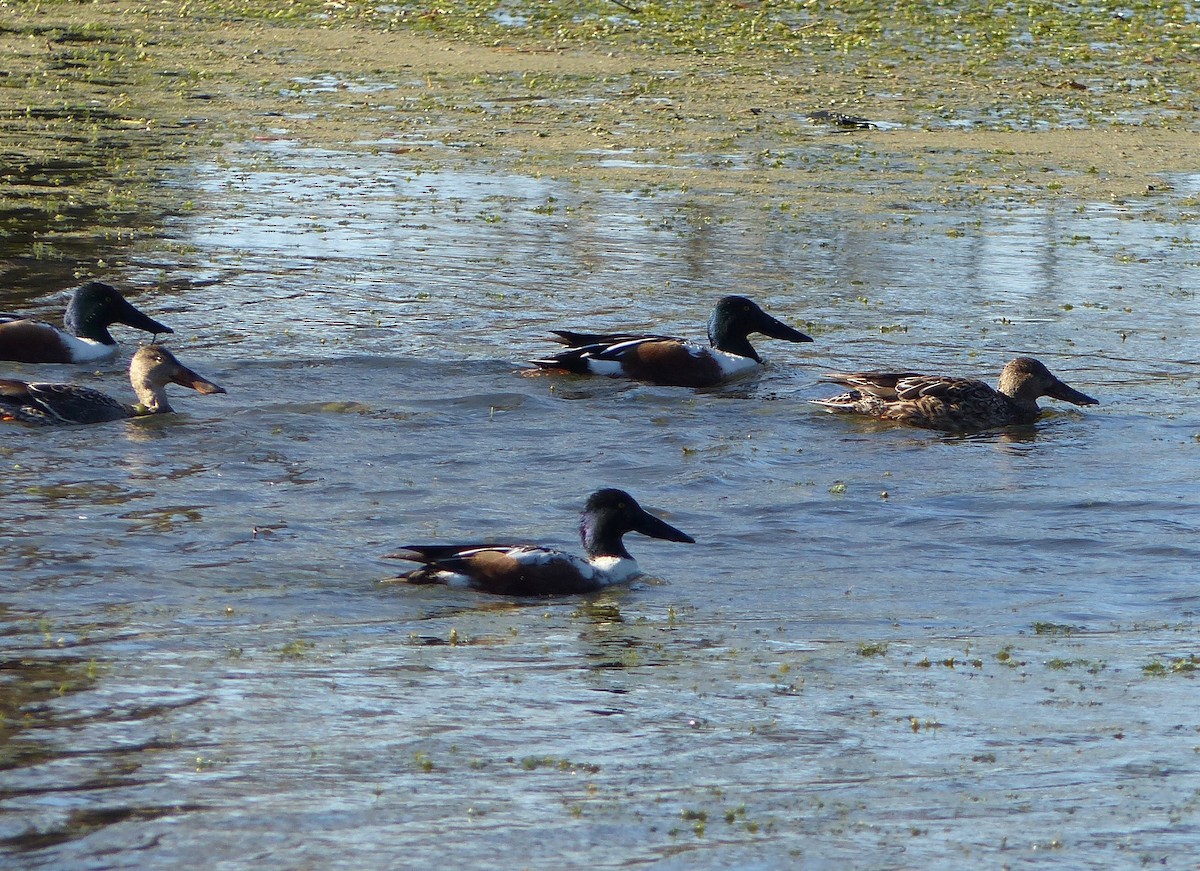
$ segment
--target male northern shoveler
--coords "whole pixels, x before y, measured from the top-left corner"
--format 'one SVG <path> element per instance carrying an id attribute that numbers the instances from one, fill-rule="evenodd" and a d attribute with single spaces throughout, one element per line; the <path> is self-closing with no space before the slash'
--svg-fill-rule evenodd
<path id="1" fill-rule="evenodd" d="M 1082 406 L 1099 404 L 1097 400 L 1070 387 L 1056 377 L 1040 362 L 1033 358 L 1021 357 L 1009 362 L 1001 372 L 997 390 L 982 381 L 904 372 L 831 373 L 823 379 L 853 388 L 848 392 L 827 399 L 811 401 L 832 411 L 865 415 L 926 428 L 955 432 L 977 431 L 1017 424 L 1032 424 L 1040 414 L 1037 398 L 1047 396 Z"/>
<path id="2" fill-rule="evenodd" d="M 172 353 L 162 346 L 152 345 L 139 348 L 131 360 L 129 377 L 140 404 L 128 405 L 94 389 L 68 384 L 32 383 L 16 380 L 0 379 L 0 420 L 21 422 L 41 425 L 89 424 L 173 411 L 165 392 L 165 384 L 174 383 L 189 387 L 203 394 L 226 393 L 226 390 L 179 363 Z"/>
<path id="3" fill-rule="evenodd" d="M 708 323 L 709 347 L 670 336 L 625 333 L 597 334 L 554 330 L 555 336 L 570 349 L 530 362 L 543 369 L 563 369 L 574 373 L 623 377 L 667 386 L 708 387 L 757 368 L 763 362 L 748 340 L 749 334 L 756 333 L 793 342 L 812 342 L 812 338 L 772 317 L 745 296 L 727 296 L 719 301 Z"/>
<path id="4" fill-rule="evenodd" d="M 541 596 L 587 593 L 628 581 L 640 574 L 637 563 L 626 549 L 622 540 L 625 533 L 632 532 L 670 541 L 694 543 L 693 538 L 645 511 L 630 494 L 617 489 L 602 489 L 589 496 L 578 525 L 587 559 L 554 549 L 530 545 L 456 545 L 406 546 L 386 557 L 422 563 L 422 567 L 393 579 L 415 584 L 442 584 L 455 588 L 467 588 L 500 595 Z"/>
<path id="5" fill-rule="evenodd" d="M 117 344 L 107 328 L 116 322 L 155 334 L 172 333 L 172 329 L 152 319 L 133 306 L 113 286 L 92 280 L 74 291 L 65 315 L 65 331 L 47 323 L 11 314 L 0 314 L 0 359 L 34 363 L 93 363 L 111 358 L 117 353 Z"/>

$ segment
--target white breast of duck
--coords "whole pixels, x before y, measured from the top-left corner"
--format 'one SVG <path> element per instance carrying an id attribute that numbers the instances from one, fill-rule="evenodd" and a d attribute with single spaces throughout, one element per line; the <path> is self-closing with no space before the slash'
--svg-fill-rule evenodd
<path id="1" fill-rule="evenodd" d="M 81 337 L 69 335 L 61 331 L 57 331 L 58 337 L 67 350 L 71 360 L 76 363 L 92 363 L 110 360 L 116 356 L 119 346 L 115 344 L 105 344 L 101 342 Z"/>
<path id="2" fill-rule="evenodd" d="M 761 365 L 760 361 L 752 358 L 731 353 L 714 348 L 708 349 L 693 346 L 693 352 L 697 357 L 702 353 L 714 358 L 720 368 L 724 379 L 732 378 L 752 372 L 758 369 Z"/>
<path id="3" fill-rule="evenodd" d="M 589 566 L 593 573 L 589 579 L 594 580 L 598 585 L 606 586 L 622 584 L 636 577 L 641 573 L 636 560 L 631 557 L 611 556 L 598 556 L 590 559 L 585 565 Z M 576 561 L 583 563 L 582 559 Z"/>

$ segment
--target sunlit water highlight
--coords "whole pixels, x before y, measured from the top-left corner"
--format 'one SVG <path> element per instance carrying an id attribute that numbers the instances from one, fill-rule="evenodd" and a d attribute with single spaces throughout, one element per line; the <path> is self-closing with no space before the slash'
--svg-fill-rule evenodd
<path id="1" fill-rule="evenodd" d="M 401 155 L 340 154 L 281 142 L 242 148 L 177 178 L 192 210 L 140 253 L 126 280 L 180 282 L 167 314 L 181 359 L 230 389 L 227 397 L 178 392 L 176 417 L 49 432 L 6 427 L 0 446 L 7 496 L 0 504 L 6 755 L 0 838 L 25 867 L 358 867 L 442 863 L 485 867 L 508 855 L 531 867 L 959 867 L 973 857 L 1031 863 L 1046 850 L 1066 864 L 1194 861 L 1200 776 L 1194 694 L 1199 406 L 1196 220 L 1181 203 L 1194 179 L 1136 206 L 1007 203 L 938 209 L 895 201 L 866 212 L 791 212 L 735 191 L 613 190 L 489 170 L 428 171 Z M 629 538 L 649 577 L 593 599 L 510 603 L 458 591 L 378 585 L 395 567 L 378 558 L 399 543 L 514 536 L 572 547 L 581 500 L 597 486 L 620 486 L 699 541 L 696 546 Z M 818 338 L 811 346 L 759 340 L 768 367 L 756 378 L 709 392 L 520 375 L 553 327 L 635 327 L 702 338 L 711 304 L 726 292 L 744 293 Z M 816 380 L 825 369 L 904 367 L 995 377 L 1004 361 L 1030 353 L 1103 405 L 1082 410 L 1054 403 L 1038 428 L 962 439 L 832 417 L 804 401 L 831 390 Z M 100 375 L 11 364 L 11 377 L 77 378 L 127 396 L 121 361 Z"/>

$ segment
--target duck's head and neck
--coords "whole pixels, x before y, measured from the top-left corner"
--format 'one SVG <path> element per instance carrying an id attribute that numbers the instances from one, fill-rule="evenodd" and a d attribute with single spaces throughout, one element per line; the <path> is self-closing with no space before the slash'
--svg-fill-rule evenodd
<path id="1" fill-rule="evenodd" d="M 1038 360 L 1027 357 L 1013 359 L 1003 368 L 999 380 L 997 391 L 1007 396 L 1020 407 L 1031 412 L 1037 412 L 1037 399 L 1046 396 L 1082 406 L 1099 404 L 1098 400 L 1070 387 L 1055 376 Z"/>
<path id="2" fill-rule="evenodd" d="M 813 342 L 811 337 L 770 316 L 751 300 L 742 296 L 726 296 L 719 301 L 708 323 L 708 333 L 710 344 L 716 349 L 760 362 L 761 359 L 749 341 L 748 336 L 752 333 L 759 333 L 769 337 L 794 342 Z"/>
<path id="3" fill-rule="evenodd" d="M 225 389 L 201 376 L 180 363 L 170 351 L 159 345 L 142 346 L 134 355 L 130 364 L 130 381 L 139 401 L 133 412 L 138 415 L 169 413 L 173 411 L 166 393 L 166 384 L 174 383 L 191 388 L 202 394 L 226 393 Z"/>
<path id="4" fill-rule="evenodd" d="M 68 305 L 65 317 L 65 325 L 70 334 L 111 346 L 117 343 L 108 330 L 109 325 L 119 323 L 154 334 L 173 333 L 172 329 L 147 316 L 131 304 L 112 286 L 101 282 L 91 281 L 76 289 Z"/>
<path id="5" fill-rule="evenodd" d="M 679 542 L 694 543 L 694 539 L 688 535 L 645 511 L 632 496 L 622 490 L 609 488 L 596 491 L 588 499 L 579 521 L 580 537 L 588 559 L 604 558 L 633 559 L 624 546 L 623 535 L 629 532 L 637 532 L 650 537 Z"/>

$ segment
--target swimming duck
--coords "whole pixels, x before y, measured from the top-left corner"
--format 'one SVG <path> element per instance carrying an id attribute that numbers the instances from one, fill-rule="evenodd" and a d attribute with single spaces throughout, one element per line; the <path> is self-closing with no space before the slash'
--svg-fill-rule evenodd
<path id="1" fill-rule="evenodd" d="M 67 307 L 64 323 L 65 329 L 14 314 L 0 314 L 0 359 L 33 363 L 92 363 L 110 359 L 116 355 L 118 345 L 107 329 L 114 323 L 120 323 L 155 334 L 172 333 L 172 329 L 152 319 L 133 306 L 112 286 L 93 280 L 76 289 Z"/>
<path id="2" fill-rule="evenodd" d="M 709 347 L 671 336 L 624 333 L 584 333 L 558 330 L 552 331 L 569 349 L 531 363 L 543 369 L 561 369 L 578 374 L 591 374 L 628 378 L 665 386 L 708 387 L 756 369 L 763 362 L 748 340 L 749 334 L 758 332 L 769 337 L 795 342 L 812 342 L 812 338 L 768 315 L 750 299 L 740 296 L 726 296 L 719 301 L 708 323 Z"/>
<path id="3" fill-rule="evenodd" d="M 162 346 L 152 345 L 139 348 L 131 360 L 129 377 L 139 401 L 137 405 L 128 405 L 94 389 L 68 384 L 44 383 L 30 383 L 18 380 L 0 379 L 0 420 L 44 425 L 89 424 L 148 415 L 174 412 L 165 393 L 166 383 L 174 383 L 189 387 L 203 394 L 227 393 L 225 389 L 199 375 L 179 362 L 172 353 Z"/>
<path id="4" fill-rule="evenodd" d="M 1037 398 L 1047 396 L 1082 406 L 1100 404 L 1097 400 L 1066 385 L 1036 359 L 1021 356 L 1009 362 L 1002 370 L 997 390 L 978 380 L 902 372 L 831 373 L 823 379 L 853 388 L 848 392 L 827 399 L 811 401 L 832 411 L 865 415 L 931 429 L 956 432 L 976 431 L 1018 424 L 1032 424 L 1040 414 Z"/>
<path id="5" fill-rule="evenodd" d="M 542 596 L 586 593 L 629 581 L 640 574 L 639 566 L 623 545 L 623 535 L 630 532 L 670 541 L 694 543 L 693 538 L 645 511 L 629 493 L 612 488 L 595 491 L 588 499 L 578 522 L 586 559 L 555 549 L 530 545 L 499 545 L 495 544 L 406 546 L 386 557 L 422 563 L 422 567 L 393 579 L 414 584 L 442 584 L 454 588 L 467 588 L 495 594 L 519 596 Z"/>

